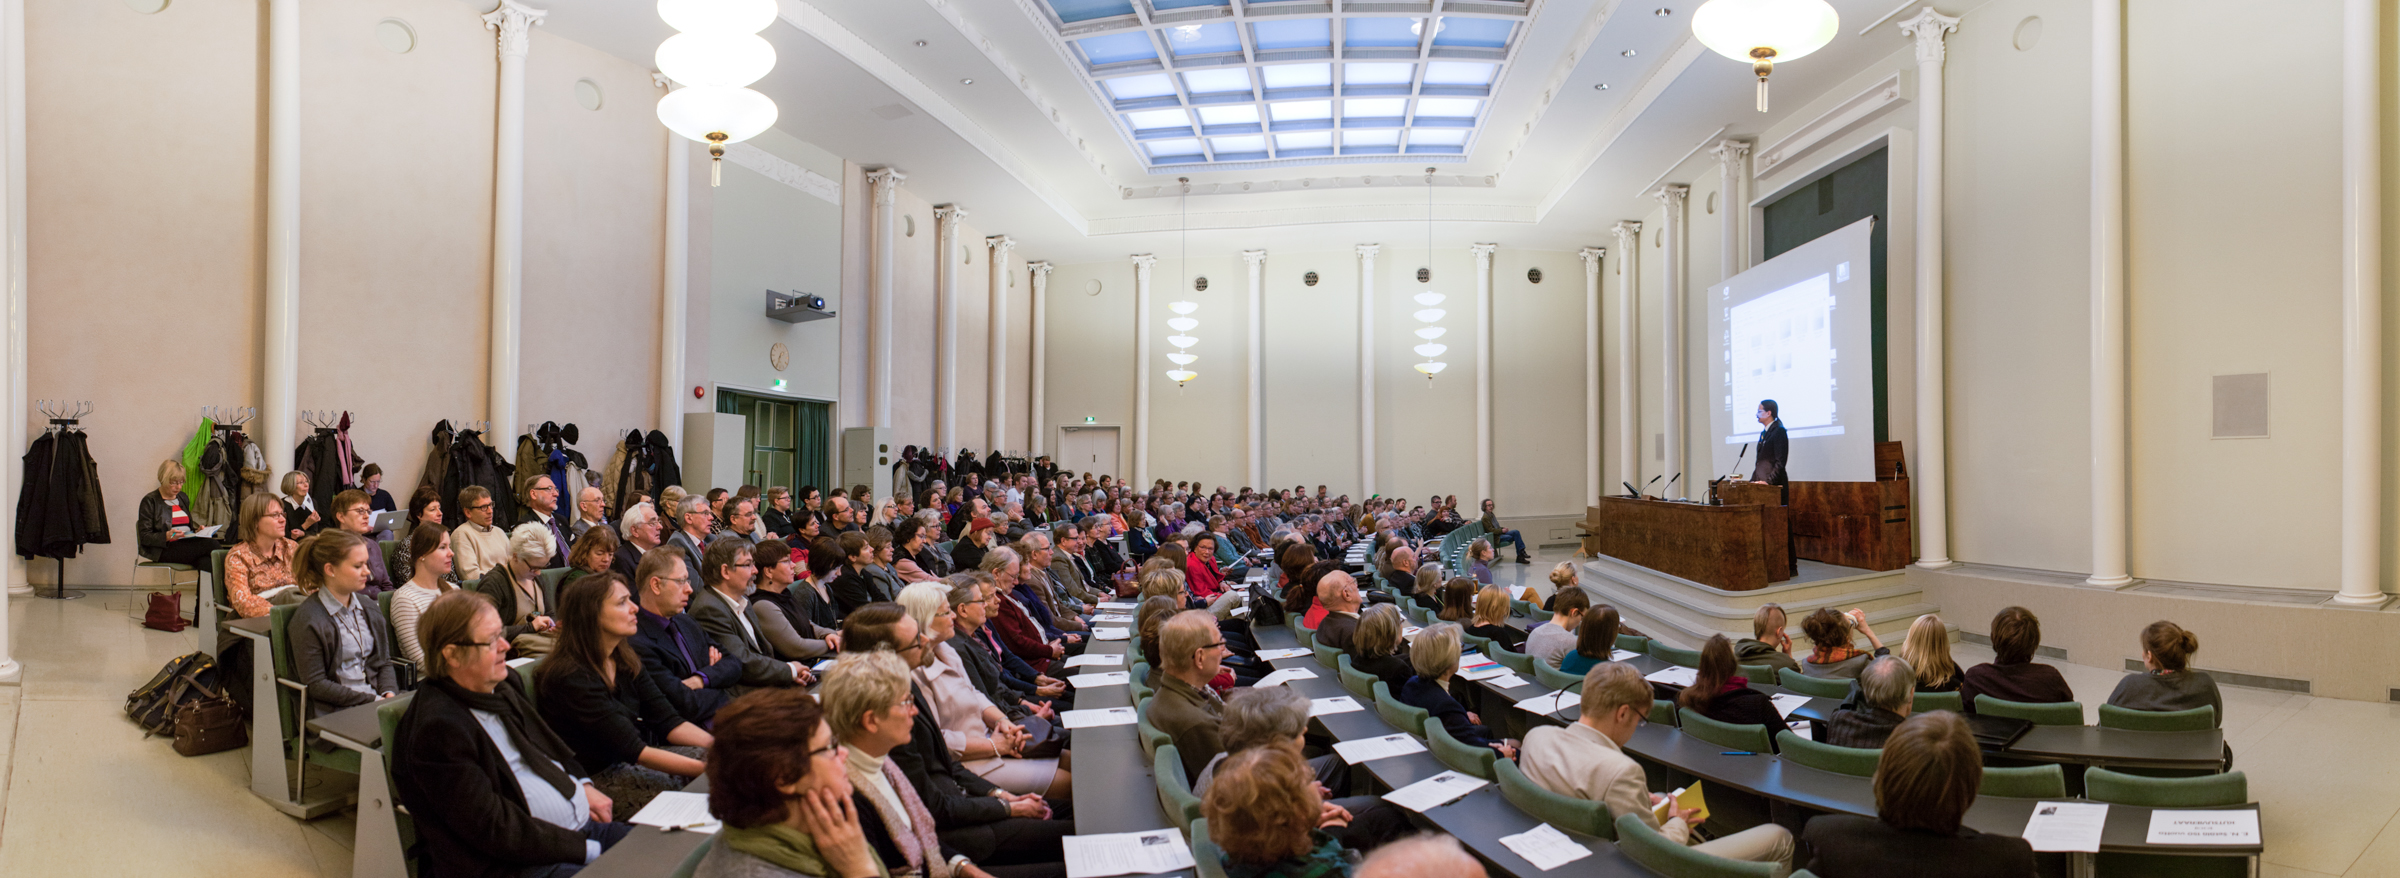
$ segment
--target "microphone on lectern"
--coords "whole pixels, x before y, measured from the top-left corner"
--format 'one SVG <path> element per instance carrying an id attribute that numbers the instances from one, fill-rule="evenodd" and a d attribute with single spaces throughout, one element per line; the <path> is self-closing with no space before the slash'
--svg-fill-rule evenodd
<path id="1" fill-rule="evenodd" d="M 1661 492 L 1662 498 L 1668 492 L 1672 490 L 1673 485 L 1680 480 L 1681 473 L 1677 473 L 1673 478 L 1668 481 L 1666 485 L 1661 488 Z"/>
<path id="2" fill-rule="evenodd" d="M 1641 492 L 1637 492 L 1641 495 L 1646 495 L 1649 488 L 1657 483 L 1660 479 L 1665 478 L 1665 474 L 1656 475 L 1644 485 Z"/>
<path id="3" fill-rule="evenodd" d="M 1740 468 L 1740 463 L 1745 456 L 1750 443 L 1744 443 L 1741 450 L 1737 455 L 1737 459 L 1733 468 L 1733 473 L 1738 473 Z"/>
<path id="4" fill-rule="evenodd" d="M 1637 499 L 1641 496 L 1640 491 L 1630 484 L 1630 482 L 1621 482 L 1621 485 L 1625 487 L 1628 492 L 1627 497 Z"/>

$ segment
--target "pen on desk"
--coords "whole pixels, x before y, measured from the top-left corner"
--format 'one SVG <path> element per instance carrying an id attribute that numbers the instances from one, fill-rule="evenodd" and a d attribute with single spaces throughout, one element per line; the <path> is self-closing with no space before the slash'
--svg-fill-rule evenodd
<path id="1" fill-rule="evenodd" d="M 1751 751 L 1722 751 L 1720 755 L 1736 756 L 1734 755 L 1742 756 L 1759 755 L 1755 752 Z"/>

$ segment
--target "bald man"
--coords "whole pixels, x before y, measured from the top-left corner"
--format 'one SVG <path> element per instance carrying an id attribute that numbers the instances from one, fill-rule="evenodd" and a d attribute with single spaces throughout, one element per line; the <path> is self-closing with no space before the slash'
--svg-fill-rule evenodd
<path id="1" fill-rule="evenodd" d="M 1452 836 L 1430 833 L 1390 843 L 1379 848 L 1360 865 L 1355 874 L 1356 878 L 1486 878 L 1487 874 L 1479 861 L 1465 851 Z"/>
<path id="2" fill-rule="evenodd" d="M 572 535 L 579 540 L 585 532 L 596 526 L 607 526 L 605 499 L 602 490 L 595 486 L 586 486 L 579 491 L 575 507 L 576 516 L 571 526 Z"/>
<path id="3" fill-rule="evenodd" d="M 1335 571 L 1325 575 L 1318 584 L 1318 600 L 1327 610 L 1314 639 L 1330 646 L 1348 650 L 1356 630 L 1362 597 L 1355 579 L 1346 572 Z"/>

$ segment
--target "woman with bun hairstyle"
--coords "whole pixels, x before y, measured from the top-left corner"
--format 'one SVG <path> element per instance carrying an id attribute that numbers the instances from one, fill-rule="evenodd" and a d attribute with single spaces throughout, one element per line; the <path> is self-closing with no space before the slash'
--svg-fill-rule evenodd
<path id="1" fill-rule="evenodd" d="M 2199 648 L 2196 635 L 2173 622 L 2162 620 L 2147 625 L 2140 634 L 2146 671 L 2125 676 L 2108 699 L 2109 704 L 2128 709 L 2150 711 L 2177 711 L 2207 706 L 2215 709 L 2217 726 L 2222 727 L 2224 707 L 2217 685 L 2209 674 L 2188 668 L 2189 657 Z"/>

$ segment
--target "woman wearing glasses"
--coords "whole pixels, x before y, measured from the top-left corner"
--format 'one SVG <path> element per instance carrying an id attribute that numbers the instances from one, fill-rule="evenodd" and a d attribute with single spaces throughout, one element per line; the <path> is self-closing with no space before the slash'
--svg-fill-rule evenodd
<path id="1" fill-rule="evenodd" d="M 556 649 L 542 662 L 536 673 L 541 717 L 562 736 L 580 763 L 593 769 L 593 783 L 630 815 L 662 791 L 678 789 L 703 772 L 705 752 L 714 739 L 675 711 L 650 676 L 642 673 L 639 657 L 626 641 L 638 631 L 638 610 L 622 577 L 612 571 L 565 584 L 559 599 L 559 637 Z"/>

